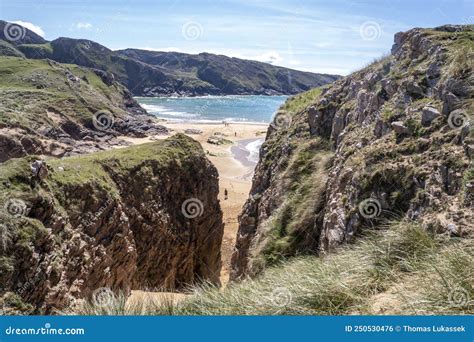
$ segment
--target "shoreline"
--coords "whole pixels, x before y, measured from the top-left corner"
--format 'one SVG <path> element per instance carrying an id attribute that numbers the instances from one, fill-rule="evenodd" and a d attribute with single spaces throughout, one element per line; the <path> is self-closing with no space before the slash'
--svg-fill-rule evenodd
<path id="1" fill-rule="evenodd" d="M 251 158 L 253 154 L 257 153 L 258 157 L 258 151 L 260 147 L 264 142 L 264 138 L 253 138 L 251 139 L 245 139 L 236 141 L 236 145 L 231 146 L 231 150 L 233 158 L 239 161 L 243 166 L 251 168 L 255 168 L 256 164 L 257 164 L 258 160 L 252 160 Z M 249 145 L 252 145 L 253 143 L 257 143 L 255 146 L 256 150 L 253 149 L 249 149 Z"/>
<path id="2" fill-rule="evenodd" d="M 264 126 L 269 127 L 270 123 L 250 121 L 241 121 L 223 120 L 219 121 L 215 120 L 200 120 L 202 121 L 194 120 L 183 120 L 177 119 L 173 120 L 165 118 L 161 118 L 156 116 L 155 117 L 159 123 L 165 126 L 170 125 L 223 125 L 225 121 L 225 123 L 235 125 L 241 125 L 260 126 Z"/>

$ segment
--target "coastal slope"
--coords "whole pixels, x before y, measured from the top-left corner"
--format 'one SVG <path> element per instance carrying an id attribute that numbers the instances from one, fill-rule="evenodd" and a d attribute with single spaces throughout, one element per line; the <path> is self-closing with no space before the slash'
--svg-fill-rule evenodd
<path id="1" fill-rule="evenodd" d="M 164 134 L 168 131 L 163 127 L 138 104 L 126 88 L 114 80 L 112 75 L 97 69 L 91 69 L 70 64 L 63 64 L 50 60 L 37 60 L 14 56 L 0 56 L 0 162 L 30 154 L 50 155 L 59 157 L 101 150 L 120 144 L 116 136 L 123 135 L 139 137 L 152 134 Z"/>
<path id="2" fill-rule="evenodd" d="M 393 220 L 414 222 L 430 232 L 472 239 L 474 216 L 472 209 L 473 199 L 473 133 L 470 127 L 474 111 L 472 54 L 474 33 L 471 26 L 445 26 L 434 29 L 416 29 L 396 35 L 391 54 L 325 88 L 289 99 L 282 108 L 268 132 L 257 167 L 250 196 L 240 217 L 240 224 L 231 278 L 235 280 L 245 276 L 259 273 L 262 268 L 294 255 L 331 252 L 342 244 L 353 241 L 366 230 L 371 230 Z"/>

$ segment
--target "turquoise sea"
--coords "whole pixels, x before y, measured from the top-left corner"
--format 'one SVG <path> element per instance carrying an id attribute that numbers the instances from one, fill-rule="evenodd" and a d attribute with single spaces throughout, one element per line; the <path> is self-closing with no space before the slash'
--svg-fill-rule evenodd
<path id="1" fill-rule="evenodd" d="M 201 123 L 221 122 L 225 121 L 231 123 L 235 122 L 258 123 L 270 123 L 274 114 L 282 103 L 286 100 L 287 96 L 233 95 L 235 96 L 213 96 L 191 97 L 136 97 L 136 100 L 150 113 L 158 117 L 172 121 L 203 122 Z"/>

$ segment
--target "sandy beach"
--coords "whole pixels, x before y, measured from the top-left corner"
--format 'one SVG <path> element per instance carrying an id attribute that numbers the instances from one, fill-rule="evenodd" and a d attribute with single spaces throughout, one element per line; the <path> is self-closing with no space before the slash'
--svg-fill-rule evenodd
<path id="1" fill-rule="evenodd" d="M 250 191 L 253 170 L 256 164 L 256 155 L 252 155 L 246 148 L 249 144 L 254 147 L 259 145 L 264 140 L 268 124 L 249 124 L 231 123 L 226 126 L 222 123 L 216 124 L 185 123 L 165 122 L 161 124 L 172 130 L 171 134 L 182 133 L 190 129 L 202 131 L 202 134 L 186 134 L 201 143 L 209 158 L 219 172 L 219 178 L 220 192 L 219 197 L 225 226 L 222 247 L 222 263 L 221 280 L 223 287 L 229 282 L 230 264 L 238 227 L 238 217 Z M 169 137 L 169 135 L 143 138 L 120 137 L 133 144 L 139 144 Z M 208 138 L 218 136 L 230 142 L 220 145 L 209 143 Z M 145 295 L 142 291 L 133 291 L 130 300 L 137 300 Z M 151 295 L 163 296 L 163 293 L 147 293 Z M 227 198 L 224 196 L 227 189 Z M 182 299 L 181 295 L 178 300 Z"/>

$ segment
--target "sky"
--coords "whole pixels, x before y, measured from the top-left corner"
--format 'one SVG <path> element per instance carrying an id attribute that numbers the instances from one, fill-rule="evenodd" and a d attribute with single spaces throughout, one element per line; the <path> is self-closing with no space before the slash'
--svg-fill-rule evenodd
<path id="1" fill-rule="evenodd" d="M 345 75 L 366 65 L 378 57 L 390 51 L 394 33 L 416 27 L 433 27 L 445 24 L 474 24 L 474 0 L 363 0 L 359 1 L 339 0 L 319 1 L 307 0 L 204 0 L 200 1 L 170 0 L 155 1 L 135 0 L 73 0 L 69 1 L 49 0 L 0 0 L 0 19 L 25 25 L 50 41 L 59 37 L 83 38 L 93 40 L 111 49 L 138 48 L 142 49 L 191 53 L 207 52 L 262 61 L 299 70 Z"/>

